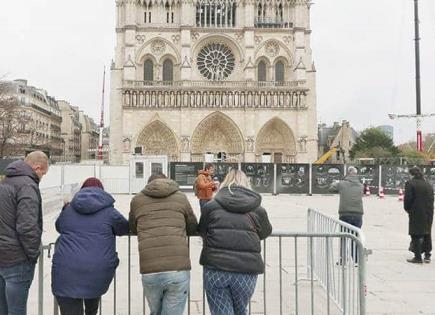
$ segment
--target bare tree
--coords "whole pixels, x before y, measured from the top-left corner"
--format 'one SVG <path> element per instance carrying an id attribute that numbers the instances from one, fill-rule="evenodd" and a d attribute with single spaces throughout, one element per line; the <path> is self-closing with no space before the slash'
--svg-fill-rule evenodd
<path id="1" fill-rule="evenodd" d="M 9 83 L 0 80 L 0 158 L 12 155 L 26 142 L 26 126 L 31 120 L 31 118 L 26 110 L 26 108 L 21 105 L 17 97 L 11 93 Z"/>

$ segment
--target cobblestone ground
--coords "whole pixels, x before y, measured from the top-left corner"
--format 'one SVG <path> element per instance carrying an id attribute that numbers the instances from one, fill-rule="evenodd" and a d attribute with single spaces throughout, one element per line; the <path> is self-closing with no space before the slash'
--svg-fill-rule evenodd
<path id="1" fill-rule="evenodd" d="M 410 255 L 407 250 L 409 239 L 407 232 L 407 217 L 396 197 L 387 197 L 382 200 L 372 196 L 364 199 L 365 212 L 363 228 L 366 235 L 366 246 L 374 252 L 368 259 L 367 282 L 367 314 L 393 314 L 398 315 L 435 314 L 435 307 L 433 303 L 435 296 L 435 263 L 416 266 L 405 262 Z M 282 282 L 282 298 L 280 298 L 278 247 L 277 240 L 269 240 L 267 252 L 267 278 L 259 277 L 256 291 L 251 306 L 252 314 L 264 314 L 264 309 L 270 314 L 295 314 L 294 283 L 295 270 L 294 261 L 294 244 L 283 241 Z M 333 217 L 337 217 L 338 200 L 337 196 L 297 196 L 281 195 L 277 196 L 263 195 L 263 204 L 267 210 L 275 230 L 295 232 L 306 232 L 306 211 L 310 207 Z M 115 299 L 113 286 L 105 296 L 103 304 L 103 314 L 114 314 L 114 301 L 116 301 L 117 314 L 128 314 L 128 238 L 118 240 L 118 251 L 121 259 L 121 263 L 117 273 L 117 294 Z M 207 306 L 202 304 L 202 270 L 198 264 L 201 243 L 198 238 L 193 238 L 191 242 L 192 254 L 192 292 L 190 306 L 191 314 L 202 314 L 203 307 L 208 311 Z M 138 267 L 137 241 L 131 238 L 131 314 L 142 314 L 143 304 Z M 44 314 L 53 314 L 53 303 L 50 293 L 50 260 L 45 254 L 44 271 Z M 310 282 L 303 280 L 299 286 L 299 314 L 311 314 Z M 44 243 L 54 242 L 57 236 L 53 226 L 58 212 L 54 211 L 44 218 Z M 323 289 L 315 284 L 314 314 L 326 314 L 326 301 Z M 29 300 L 29 314 L 38 314 L 37 272 Z M 306 251 L 301 243 L 298 264 L 298 276 L 306 279 Z M 116 195 L 116 207 L 127 216 L 131 195 Z M 198 216 L 200 210 L 193 195 L 189 193 L 189 198 Z M 264 290 L 263 283 L 266 283 L 266 306 L 263 298 Z M 330 314 L 339 314 L 332 304 Z"/>

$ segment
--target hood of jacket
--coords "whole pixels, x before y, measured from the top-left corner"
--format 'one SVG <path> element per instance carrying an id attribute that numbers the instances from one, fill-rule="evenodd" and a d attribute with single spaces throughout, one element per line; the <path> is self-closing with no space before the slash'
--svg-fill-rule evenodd
<path id="1" fill-rule="evenodd" d="M 361 183 L 358 176 L 356 175 L 349 175 L 347 176 L 346 176 L 344 180 L 349 182 L 355 184 L 361 185 Z"/>
<path id="2" fill-rule="evenodd" d="M 148 196 L 156 198 L 163 198 L 168 196 L 178 191 L 180 189 L 179 188 L 178 184 L 174 181 L 170 179 L 156 179 L 152 181 L 152 182 L 145 186 L 145 187 L 142 191 L 142 193 Z"/>
<path id="3" fill-rule="evenodd" d="M 231 186 L 231 190 L 227 187 L 222 188 L 216 195 L 214 199 L 226 210 L 230 212 L 239 213 L 246 213 L 254 210 L 258 208 L 261 204 L 262 197 L 257 193 L 251 190 L 244 187 L 238 186 Z"/>
<path id="4" fill-rule="evenodd" d="M 109 207 L 113 205 L 115 201 L 111 195 L 106 192 L 102 189 L 97 187 L 86 187 L 77 192 L 70 204 L 76 211 L 82 214 L 92 214 Z"/>
<path id="5" fill-rule="evenodd" d="M 32 167 L 23 161 L 22 160 L 18 160 L 11 163 L 6 167 L 5 171 L 5 175 L 8 177 L 23 176 L 27 176 L 31 178 L 37 183 L 39 183 L 39 179 L 35 172 L 33 171 Z"/>

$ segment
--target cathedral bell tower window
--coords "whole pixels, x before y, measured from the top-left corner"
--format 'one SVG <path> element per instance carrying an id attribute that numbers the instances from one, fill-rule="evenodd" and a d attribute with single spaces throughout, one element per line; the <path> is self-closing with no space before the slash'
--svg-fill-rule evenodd
<path id="1" fill-rule="evenodd" d="M 173 24 L 174 22 L 174 15 L 173 6 L 166 2 L 165 6 L 166 16 L 166 23 L 169 24 Z"/>
<path id="2" fill-rule="evenodd" d="M 199 0 L 196 6 L 196 27 L 235 27 L 236 5 L 233 0 Z"/>
<path id="3" fill-rule="evenodd" d="M 144 23 L 152 23 L 152 17 L 151 12 L 152 8 L 151 4 L 147 6 L 144 13 Z"/>

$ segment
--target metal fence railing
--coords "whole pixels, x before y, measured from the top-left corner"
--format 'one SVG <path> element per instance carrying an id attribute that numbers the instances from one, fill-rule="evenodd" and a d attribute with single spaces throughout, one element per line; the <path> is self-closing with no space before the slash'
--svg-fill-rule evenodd
<path id="1" fill-rule="evenodd" d="M 293 233 L 276 231 L 270 238 L 262 242 L 262 254 L 266 266 L 264 275 L 259 276 L 256 289 L 249 305 L 249 314 L 277 315 L 292 314 L 325 314 L 366 315 L 365 290 L 366 274 L 365 259 L 358 260 L 358 264 L 345 264 L 337 266 L 333 259 L 339 257 L 342 243 L 349 248 L 351 243 L 359 258 L 366 255 L 364 245 L 357 236 L 347 233 Z M 100 314 L 149 314 L 140 282 L 137 248 L 137 237 L 118 238 L 118 254 L 121 261 L 109 291 L 102 297 Z M 194 237 L 189 240 L 192 264 L 191 285 L 185 315 L 209 314 L 202 283 L 202 267 L 197 263 L 202 245 L 200 238 Z M 46 257 L 50 257 L 54 249 L 54 244 L 44 245 L 39 261 L 37 283 L 38 306 L 36 315 L 59 314 L 58 307 L 49 287 L 51 263 Z M 344 258 L 350 261 L 352 253 L 348 252 Z M 319 281 L 319 272 L 322 276 L 321 279 L 326 279 L 324 284 Z M 335 287 L 342 283 L 339 290 Z M 338 295 L 331 294 L 338 291 Z"/>
<path id="2" fill-rule="evenodd" d="M 367 258 L 371 251 L 365 248 L 365 238 L 364 233 L 360 229 L 345 222 L 332 218 L 312 209 L 308 209 L 307 220 L 307 229 L 308 233 L 334 234 L 339 233 L 344 233 L 352 235 L 359 242 L 349 239 L 341 239 L 339 244 L 333 244 L 331 238 L 325 239 L 317 239 L 308 245 L 314 247 L 314 251 L 308 248 L 309 260 L 313 260 L 313 264 L 307 265 L 307 269 L 327 292 L 328 296 L 334 301 L 343 314 L 356 315 L 361 314 L 361 290 L 365 290 L 365 279 L 361 283 L 360 272 L 365 275 L 365 269 Z M 328 248 L 335 247 L 339 249 L 331 252 Z M 358 248 L 360 243 L 363 248 Z M 324 254 L 329 251 L 328 255 Z"/>

